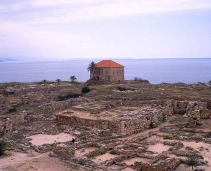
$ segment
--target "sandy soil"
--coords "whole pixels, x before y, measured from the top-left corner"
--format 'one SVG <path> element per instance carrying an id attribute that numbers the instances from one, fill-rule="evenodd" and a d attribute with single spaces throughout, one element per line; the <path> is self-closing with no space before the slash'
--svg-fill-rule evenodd
<path id="1" fill-rule="evenodd" d="M 182 150 L 186 149 L 184 148 L 188 146 L 194 148 L 196 150 L 200 151 L 201 155 L 203 156 L 205 161 L 208 161 L 208 163 L 210 165 L 206 166 L 199 166 L 199 168 L 203 168 L 207 171 L 211 171 L 211 150 L 210 152 L 211 148 L 210 150 L 211 145 L 209 144 L 208 144 L 201 142 L 196 142 L 192 141 L 192 142 L 181 141 L 184 145 L 185 146 Z M 191 168 L 187 168 L 183 165 L 181 165 L 174 171 L 191 171 Z"/>
<path id="2" fill-rule="evenodd" d="M 0 171 L 43 171 L 70 171 L 70 168 L 69 168 L 62 163 L 58 158 L 53 158 L 48 156 L 50 152 L 42 154 L 38 154 L 34 152 L 30 153 L 30 154 L 14 152 L 11 152 L 9 157 L 0 158 Z"/>
<path id="3" fill-rule="evenodd" d="M 120 166 L 116 165 L 112 165 L 107 168 L 111 170 L 113 169 L 114 170 L 120 170 L 122 168 Z"/>
<path id="4" fill-rule="evenodd" d="M 29 137 L 27 137 L 32 139 L 31 142 L 34 145 L 39 146 L 45 144 L 52 144 L 56 141 L 57 142 L 66 142 L 72 140 L 72 138 L 75 138 L 75 136 L 69 134 L 61 133 L 57 135 L 51 135 L 37 134 Z"/>
<path id="5" fill-rule="evenodd" d="M 110 153 L 105 153 L 105 154 L 98 156 L 94 159 L 91 160 L 96 163 L 101 163 L 102 162 L 116 157 L 116 155 L 108 154 Z"/>
<path id="6" fill-rule="evenodd" d="M 53 158 L 48 156 L 49 152 L 48 153 L 40 154 L 33 151 L 29 151 L 28 153 L 24 153 L 12 152 L 9 157 L 0 158 L 0 171 L 60 171 L 71 171 L 71 169 L 69 168 L 57 158 Z M 70 134 L 61 133 L 57 135 L 49 135 L 39 134 L 28 137 L 32 139 L 31 142 L 35 145 L 51 144 L 55 142 L 63 142 L 70 141 L 74 136 Z M 179 150 L 184 150 L 188 146 L 193 148 L 199 151 L 204 158 L 204 160 L 209 162 L 210 165 L 211 165 L 211 153 L 210 149 L 211 145 L 201 142 L 192 142 L 180 141 L 186 146 Z M 168 151 L 170 146 L 164 145 L 161 143 L 164 141 L 162 137 L 154 135 L 145 140 L 151 142 L 158 142 L 154 145 L 148 145 L 148 151 L 152 151 L 158 154 L 162 153 L 164 151 Z M 150 132 L 159 132 L 159 128 L 170 124 L 168 123 L 161 123 L 157 128 L 151 129 L 135 134 L 129 136 L 125 138 L 121 138 L 129 141 L 136 137 L 146 135 Z M 98 156 L 91 160 L 98 164 L 102 162 L 116 157 L 117 156 L 108 153 Z M 122 161 L 128 165 L 134 164 L 135 161 L 141 161 L 145 163 L 149 162 L 149 160 L 138 157 Z M 85 148 L 85 152 L 81 152 L 81 148 L 75 151 L 75 157 L 79 157 L 90 152 L 95 150 L 95 148 Z M 182 164 L 174 171 L 191 171 L 191 168 L 187 168 Z M 211 166 L 206 166 L 200 166 L 200 168 L 205 168 L 205 170 L 211 170 Z M 134 171 L 129 167 L 122 170 L 123 171 Z M 169 157 L 177 157 L 172 154 L 170 154 Z M 112 168 L 118 167 L 114 165 L 109 167 Z M 167 140 L 170 141 L 172 140 Z"/>
<path id="7" fill-rule="evenodd" d="M 70 171 L 70 168 L 66 167 L 58 158 L 53 158 L 48 156 L 50 152 L 42 154 L 38 153 L 34 151 L 30 150 L 28 153 L 10 152 L 6 152 L 8 153 L 8 157 L 6 157 L 0 158 L 0 171 L 51 171 L 59 171 L 57 170 L 66 171 Z M 61 133 L 62 134 L 55 135 L 51 135 L 37 134 L 29 137 L 27 137 L 33 139 L 31 140 L 32 144 L 39 146 L 45 144 L 51 144 L 55 142 L 63 142 L 70 141 L 74 136 L 69 134 Z"/>
<path id="8" fill-rule="evenodd" d="M 171 146 L 164 145 L 161 143 L 157 143 L 159 144 L 151 145 L 149 146 L 147 150 L 150 151 L 154 152 L 158 154 L 162 153 L 164 151 L 168 151 L 168 150 Z"/>
<path id="9" fill-rule="evenodd" d="M 123 171 L 136 171 L 134 169 L 127 167 L 127 168 L 120 170 Z"/>
<path id="10" fill-rule="evenodd" d="M 77 150 L 75 150 L 75 157 L 77 158 L 82 156 L 86 154 L 95 150 L 97 148 L 92 147 L 91 148 L 87 148 L 86 147 L 85 152 L 81 152 L 81 149 Z"/>
<path id="11" fill-rule="evenodd" d="M 138 157 L 133 158 L 122 161 L 128 165 L 131 165 L 135 163 L 135 162 L 139 162 L 148 163 L 150 160 Z"/>

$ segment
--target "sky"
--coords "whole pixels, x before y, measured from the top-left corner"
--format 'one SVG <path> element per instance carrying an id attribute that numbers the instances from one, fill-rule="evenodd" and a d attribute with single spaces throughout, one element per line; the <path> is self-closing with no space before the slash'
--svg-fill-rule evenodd
<path id="1" fill-rule="evenodd" d="M 9 58 L 21 60 L 49 60 L 95 58 L 113 59 L 116 58 L 133 58 L 137 59 L 156 58 L 211 58 L 211 0 L 0 0 L 0 58 Z"/>

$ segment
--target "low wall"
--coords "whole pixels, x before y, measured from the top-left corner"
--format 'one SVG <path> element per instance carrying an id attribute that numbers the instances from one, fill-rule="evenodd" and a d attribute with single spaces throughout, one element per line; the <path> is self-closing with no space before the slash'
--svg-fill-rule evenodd
<path id="1" fill-rule="evenodd" d="M 180 165 L 181 161 L 178 159 L 170 158 L 172 159 L 167 159 L 163 161 L 162 161 L 158 164 L 154 164 L 154 165 L 146 163 L 139 162 L 135 162 L 133 168 L 136 170 L 151 171 L 167 171 L 174 170 Z"/>
<path id="2" fill-rule="evenodd" d="M 127 118 L 121 118 L 113 120 L 92 119 L 83 118 L 75 116 L 73 116 L 65 114 L 56 114 L 56 121 L 63 124 L 68 124 L 72 126 L 82 126 L 96 128 L 105 130 L 109 129 L 112 133 L 115 133 L 121 135 L 128 135 L 140 132 L 149 128 L 156 127 L 163 119 L 163 114 L 158 114 L 150 117 L 146 116 L 146 117 L 142 119 L 138 118 L 131 118 L 125 119 Z"/>
<path id="3" fill-rule="evenodd" d="M 202 119 L 206 119 L 210 118 L 211 114 L 211 110 L 207 109 L 203 109 L 202 111 L 201 109 L 200 118 Z"/>

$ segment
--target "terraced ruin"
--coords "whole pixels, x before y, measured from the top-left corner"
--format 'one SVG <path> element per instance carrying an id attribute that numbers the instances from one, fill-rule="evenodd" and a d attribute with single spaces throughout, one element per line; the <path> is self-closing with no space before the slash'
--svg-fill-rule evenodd
<path id="1" fill-rule="evenodd" d="M 169 84 L 165 83 L 154 85 L 145 82 L 135 81 L 125 81 L 120 84 L 116 83 L 100 85 L 89 85 L 91 92 L 81 95 L 81 90 L 85 85 L 83 83 L 79 84 L 63 83 L 59 85 L 51 84 L 43 85 L 36 83 L 27 84 L 15 83 L 1 84 L 0 89 L 0 127 L 1 139 L 7 142 L 7 149 L 4 156 L 0 157 L 0 168 L 4 171 L 15 170 L 19 171 L 26 170 L 30 171 L 35 170 L 65 170 L 128 171 L 134 171 L 138 170 L 147 171 L 175 171 L 193 170 L 190 168 L 186 168 L 187 159 L 193 157 L 197 158 L 197 168 L 203 170 L 211 170 L 210 150 L 211 142 L 211 87 L 203 83 L 191 84 L 185 84 L 181 83 Z M 72 138 L 77 139 L 74 147 L 71 142 Z M 77 98 L 74 94 L 80 94 Z"/>

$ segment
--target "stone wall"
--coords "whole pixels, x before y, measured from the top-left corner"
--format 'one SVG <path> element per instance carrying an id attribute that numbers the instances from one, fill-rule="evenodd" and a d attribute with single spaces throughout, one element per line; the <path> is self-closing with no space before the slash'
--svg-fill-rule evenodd
<path id="1" fill-rule="evenodd" d="M 185 114 L 186 113 L 186 109 L 188 105 L 188 101 L 174 101 L 173 109 L 173 113 L 176 114 Z"/>
<path id="2" fill-rule="evenodd" d="M 53 156 L 55 155 L 59 158 L 65 160 L 69 160 L 74 156 L 75 152 L 74 148 L 65 147 L 61 147 L 57 146 L 57 147 L 53 149 L 53 151 L 54 155 Z M 52 155 L 51 153 L 50 156 Z"/>
<path id="3" fill-rule="evenodd" d="M 6 97 L 2 97 L 2 99 L 0 96 L 0 114 L 1 114 L 5 113 L 8 109 L 10 105 L 9 106 L 9 101 Z"/>
<path id="4" fill-rule="evenodd" d="M 211 144 L 211 138 L 203 138 L 203 140 L 202 138 L 203 142 Z"/>
<path id="5" fill-rule="evenodd" d="M 162 161 L 158 164 L 151 164 L 139 162 L 135 162 L 133 168 L 136 170 L 151 171 L 170 171 L 174 170 L 180 165 L 181 161 L 179 159 L 171 158 L 167 158 L 166 160 Z"/>
<path id="6" fill-rule="evenodd" d="M 19 114 L 18 114 L 7 116 L 1 117 L 0 120 L 0 132 L 3 132 L 4 133 L 11 130 L 13 127 L 14 126 L 24 122 L 24 120 L 25 114 L 23 113 Z"/>
<path id="7" fill-rule="evenodd" d="M 58 110 L 64 110 L 72 106 L 81 104 L 82 103 L 87 101 L 87 99 L 82 97 L 78 97 L 80 98 L 74 98 L 63 101 L 59 101 L 48 103 L 38 106 L 38 110 L 37 108 L 36 113 L 38 113 L 45 114 L 54 112 Z"/>
<path id="8" fill-rule="evenodd" d="M 96 73 L 94 75 L 91 71 L 90 78 L 93 78 L 95 75 L 95 77 L 99 77 L 99 79 L 107 80 L 112 82 L 115 81 L 124 81 L 124 67 L 108 68 L 102 68 L 98 67 L 98 69 L 97 74 L 95 70 L 94 72 Z"/>
<path id="9" fill-rule="evenodd" d="M 166 116 L 173 115 L 174 111 L 174 101 L 172 100 L 168 100 L 165 102 L 164 109 L 164 113 Z"/>
<path id="10" fill-rule="evenodd" d="M 207 109 L 202 109 L 200 112 L 200 118 L 202 119 L 206 119 L 210 118 L 211 114 L 211 110 Z"/>
<path id="11" fill-rule="evenodd" d="M 34 85 L 22 86 L 18 88 L 8 87 L 6 90 L 6 92 L 14 92 L 14 94 L 19 96 L 22 95 L 33 92 L 37 92 L 44 93 L 51 91 L 58 91 L 62 89 L 69 89 L 74 87 L 75 86 L 70 84 L 68 85 L 45 85 L 47 86 L 41 85 Z"/>
<path id="12" fill-rule="evenodd" d="M 106 130 L 110 129 L 109 130 L 113 133 L 115 133 L 121 135 L 128 135 L 140 132 L 147 129 L 151 127 L 151 128 L 156 127 L 159 123 L 163 121 L 163 113 L 157 113 L 155 114 L 150 114 L 140 117 L 130 117 L 126 118 L 126 117 L 119 118 L 112 120 L 94 119 L 90 119 L 73 116 L 66 114 L 56 114 L 56 121 L 57 121 L 63 124 L 69 124 L 72 126 L 82 126 L 96 128 Z"/>
<path id="13" fill-rule="evenodd" d="M 195 111 L 200 111 L 201 116 L 201 120 L 202 119 L 210 118 L 209 117 L 210 110 L 208 110 L 208 104 L 207 102 L 189 101 L 181 101 L 169 100 L 165 102 L 164 109 L 164 113 L 165 115 L 180 114 L 192 115 L 194 112 Z"/>
<path id="14" fill-rule="evenodd" d="M 207 103 L 207 107 L 210 111 L 211 109 L 211 100 L 208 100 Z"/>

